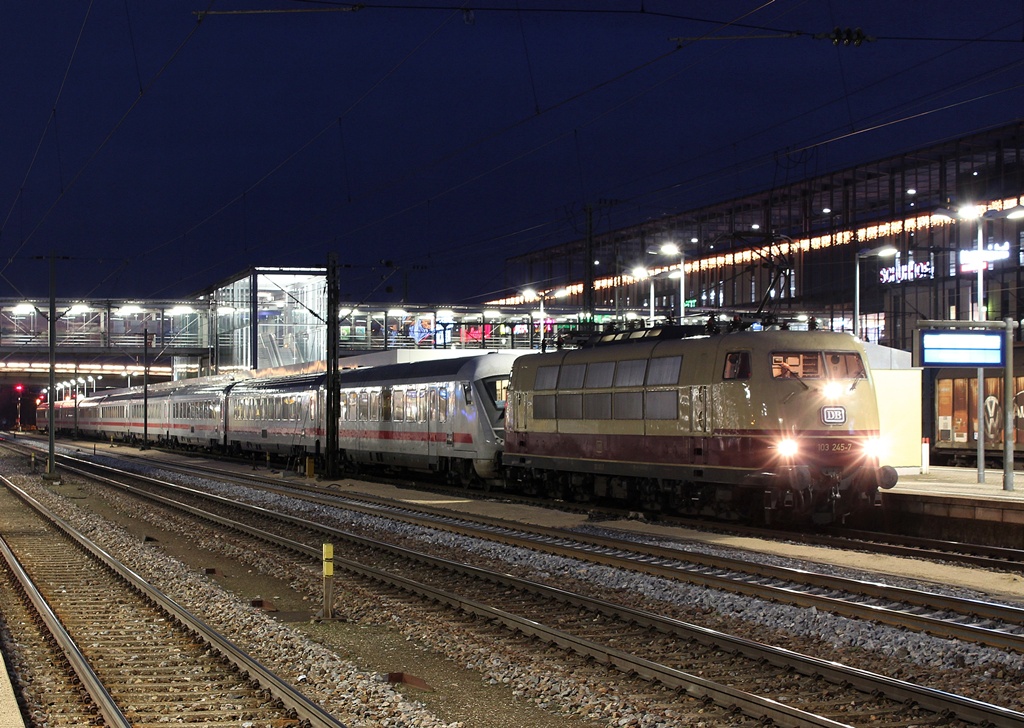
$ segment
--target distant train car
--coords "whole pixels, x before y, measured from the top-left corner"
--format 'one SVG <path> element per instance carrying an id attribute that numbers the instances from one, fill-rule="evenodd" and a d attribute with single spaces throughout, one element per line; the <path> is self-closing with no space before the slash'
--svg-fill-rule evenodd
<path id="1" fill-rule="evenodd" d="M 931 458 L 935 463 L 959 465 L 977 465 L 978 427 L 977 368 L 941 368 L 936 371 L 934 379 L 934 429 L 931 442 Z M 1003 369 L 986 369 L 983 378 L 981 432 L 986 463 L 1001 465 L 1003 458 L 1005 419 Z M 1015 352 L 1015 370 L 1012 382 L 1014 431 L 1011 435 L 1015 459 L 1024 452 L 1024 435 L 1021 431 L 1024 420 L 1024 374 L 1021 360 L 1024 356 L 1024 348 L 1018 347 Z"/>
<path id="2" fill-rule="evenodd" d="M 321 453 L 325 430 L 323 405 L 325 373 L 281 377 L 248 379 L 234 384 L 226 392 L 224 434 L 223 442 L 228 451 L 236 453 L 248 452 L 290 456 Z"/>
<path id="3" fill-rule="evenodd" d="M 879 463 L 879 423 L 875 395 L 864 351 L 854 336 L 828 332 L 768 331 L 731 333 L 713 336 L 603 344 L 519 359 L 513 370 L 505 427 L 504 463 L 511 479 L 525 489 L 576 500 L 604 497 L 636 504 L 638 508 L 752 521 L 829 523 L 873 503 L 878 488 L 895 485 L 896 471 Z"/>
<path id="4" fill-rule="evenodd" d="M 500 459 L 505 395 L 513 361 L 526 352 L 494 352 L 340 371 L 339 461 L 353 470 L 373 467 L 441 473 L 456 483 L 503 484 Z M 153 385 L 145 395 L 142 387 L 104 392 L 96 396 L 55 402 L 56 432 L 135 442 L 147 440 L 171 446 L 285 457 L 323 456 L 326 445 L 326 374 L 318 373 L 237 380 L 219 377 Z M 44 422 L 49 404 L 40 403 L 37 414 Z"/>
<path id="5" fill-rule="evenodd" d="M 54 403 L 55 431 L 61 433 L 140 443 L 144 439 L 173 446 L 213 448 L 223 447 L 223 421 L 222 410 L 227 390 L 233 380 L 229 377 L 211 377 L 205 379 L 152 385 L 146 390 L 140 387 L 104 391 L 92 396 L 60 400 Z M 43 402 L 38 406 L 37 415 L 45 424 L 49 403 Z"/>
<path id="6" fill-rule="evenodd" d="M 512 365 L 523 353 L 492 352 L 487 354 L 381 366 L 341 372 L 341 410 L 339 420 L 339 443 L 343 461 L 354 467 L 377 465 L 441 473 L 454 483 L 478 482 L 493 486 L 503 483 L 500 455 L 503 441 L 505 399 Z"/>

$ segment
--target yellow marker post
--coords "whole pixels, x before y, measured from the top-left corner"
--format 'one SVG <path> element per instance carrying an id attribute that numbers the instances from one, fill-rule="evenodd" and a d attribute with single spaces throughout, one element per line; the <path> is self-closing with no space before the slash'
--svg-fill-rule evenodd
<path id="1" fill-rule="evenodd" d="M 333 604 L 333 577 L 334 573 L 333 556 L 333 544 L 329 543 L 322 544 L 323 564 L 323 606 L 318 616 L 322 619 L 334 619 Z"/>

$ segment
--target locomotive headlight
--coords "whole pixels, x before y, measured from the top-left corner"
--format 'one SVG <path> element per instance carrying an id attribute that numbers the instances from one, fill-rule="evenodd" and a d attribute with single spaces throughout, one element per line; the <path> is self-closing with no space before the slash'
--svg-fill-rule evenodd
<path id="1" fill-rule="evenodd" d="M 826 383 L 822 391 L 825 398 L 832 400 L 838 399 L 842 395 L 843 389 L 843 385 L 835 381 L 831 381 Z"/>
<path id="2" fill-rule="evenodd" d="M 794 457 L 798 452 L 799 448 L 796 440 L 787 438 L 780 441 L 777 445 L 777 449 L 780 455 L 784 457 Z"/>
<path id="3" fill-rule="evenodd" d="M 870 438 L 864 442 L 864 452 L 867 457 L 883 460 L 887 454 L 888 448 L 886 440 L 882 438 Z"/>

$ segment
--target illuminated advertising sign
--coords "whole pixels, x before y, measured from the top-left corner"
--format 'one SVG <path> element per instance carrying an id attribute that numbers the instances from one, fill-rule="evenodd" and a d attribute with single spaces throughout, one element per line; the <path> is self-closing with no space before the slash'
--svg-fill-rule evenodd
<path id="1" fill-rule="evenodd" d="M 1004 333 L 996 331 L 957 330 L 921 330 L 920 362 L 922 366 L 983 367 L 999 368 L 1005 366 Z"/>
<path id="2" fill-rule="evenodd" d="M 1008 259 L 1010 255 L 1009 248 L 1009 243 L 1004 243 L 986 250 L 982 250 L 972 249 L 959 251 L 960 272 L 975 272 L 979 270 L 988 270 L 991 266 L 988 264 L 993 261 Z"/>
<path id="3" fill-rule="evenodd" d="M 883 284 L 892 284 L 917 280 L 934 278 L 934 271 L 931 262 L 927 261 L 913 261 L 909 263 L 887 266 L 879 269 L 879 282 Z"/>

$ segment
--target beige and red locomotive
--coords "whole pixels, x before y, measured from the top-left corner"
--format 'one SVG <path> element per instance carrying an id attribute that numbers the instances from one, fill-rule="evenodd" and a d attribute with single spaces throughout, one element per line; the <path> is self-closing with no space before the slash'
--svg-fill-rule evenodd
<path id="1" fill-rule="evenodd" d="M 829 523 L 874 503 L 878 488 L 893 487 L 897 471 L 881 464 L 878 411 L 865 351 L 849 334 L 815 331 L 738 332 L 689 338 L 660 338 L 658 329 L 610 334 L 592 346 L 519 358 L 513 368 L 506 408 L 504 462 L 510 483 L 525 490 L 581 501 L 602 497 L 635 504 L 637 508 L 772 523 Z"/>

